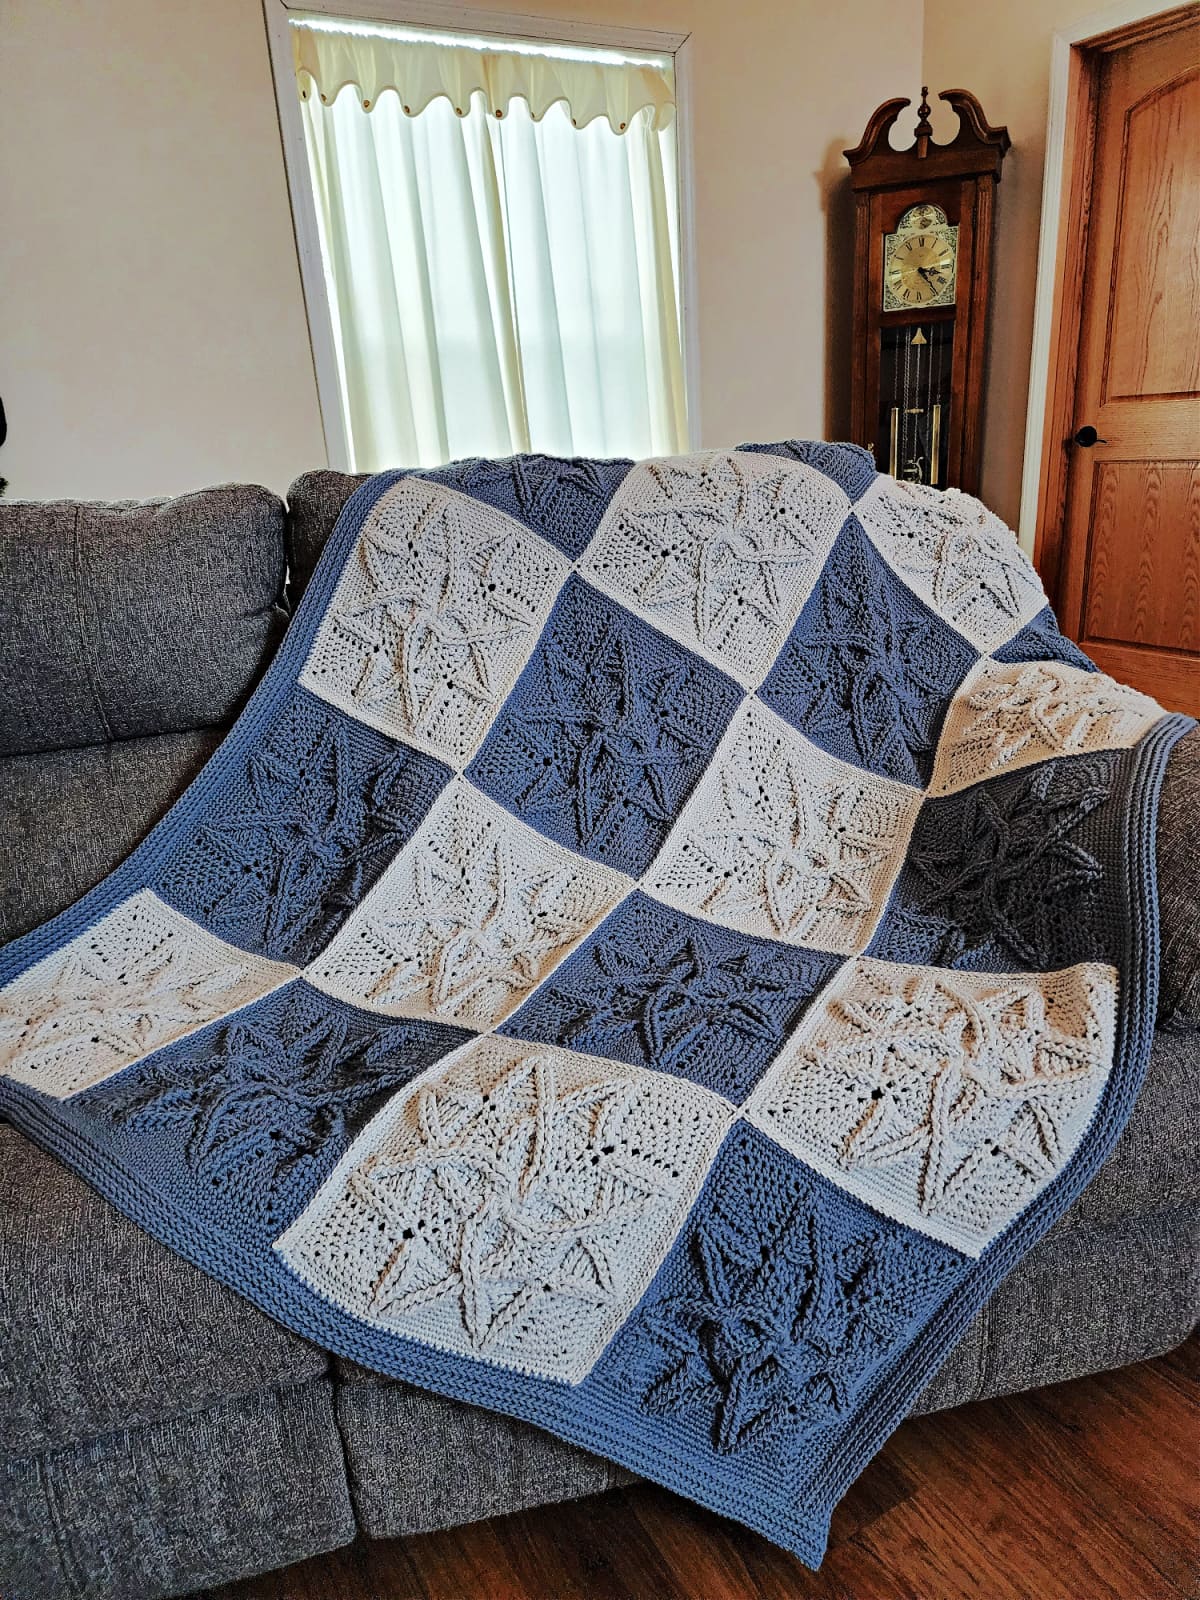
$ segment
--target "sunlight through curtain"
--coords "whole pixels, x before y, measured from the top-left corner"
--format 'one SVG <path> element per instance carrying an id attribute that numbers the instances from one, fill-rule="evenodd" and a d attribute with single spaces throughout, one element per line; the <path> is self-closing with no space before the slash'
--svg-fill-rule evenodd
<path id="1" fill-rule="evenodd" d="M 679 255 L 675 125 L 669 105 L 642 103 L 615 129 L 613 66 L 605 66 L 608 107 L 588 105 L 586 126 L 573 126 L 573 107 L 561 99 L 541 106 L 537 91 L 495 106 L 486 87 L 474 87 L 462 109 L 438 92 L 415 115 L 383 74 L 377 100 L 356 81 L 311 93 L 313 70 L 301 73 L 305 129 L 353 463 L 357 470 L 438 463 L 468 455 L 502 456 L 527 449 L 562 455 L 645 455 L 684 451 L 687 439 L 679 306 Z M 504 57 L 511 84 L 522 57 Z"/>

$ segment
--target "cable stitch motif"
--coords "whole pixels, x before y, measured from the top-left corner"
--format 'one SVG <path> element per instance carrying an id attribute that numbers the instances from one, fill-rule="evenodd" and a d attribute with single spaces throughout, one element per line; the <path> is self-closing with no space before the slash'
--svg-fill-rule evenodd
<path id="1" fill-rule="evenodd" d="M 415 475 L 397 481 L 377 502 L 346 565 L 300 678 L 306 688 L 369 724 L 458 765 L 474 752 L 533 645 L 567 567 L 561 555 L 519 524 L 486 512 L 474 501 Z"/>
<path id="2" fill-rule="evenodd" d="M 905 783 L 920 786 L 928 779 L 944 712 L 952 694 L 976 658 L 966 644 L 894 577 L 852 517 L 838 538 L 820 580 L 759 692 L 761 698 L 820 746 L 840 758 Z"/>
<path id="3" fill-rule="evenodd" d="M 723 1149 L 682 1251 L 664 1269 L 631 1331 L 612 1351 L 619 1381 L 637 1390 L 644 1412 L 698 1430 L 719 1456 L 745 1456 L 786 1471 L 790 1480 L 822 1459 L 815 1447 L 821 1433 L 845 1419 L 872 1374 L 948 1290 L 962 1269 L 960 1257 L 873 1214 L 785 1157 L 775 1144 L 742 1127 Z"/>
<path id="4" fill-rule="evenodd" d="M 966 681 L 950 706 L 929 791 L 931 795 L 944 795 L 988 777 L 1051 758 L 1133 746 L 1157 718 L 1160 710 L 1153 700 L 1097 672 L 1083 673 L 1063 663 L 1045 661 L 1008 665 L 984 659 Z"/>
<path id="5" fill-rule="evenodd" d="M 167 1043 L 237 1009 L 293 977 L 296 969 L 233 948 L 166 905 L 151 891 L 143 889 L 0 990 L 0 1071 L 59 1100 L 75 1095 Z"/>
<path id="6" fill-rule="evenodd" d="M 708 452 L 696 456 L 644 463 L 633 470 L 620 487 L 583 564 L 584 572 L 658 627 L 694 648 L 698 647 L 749 687 L 758 681 L 785 638 L 849 509 L 848 500 L 833 482 L 819 472 L 766 455 Z"/>
<path id="7" fill-rule="evenodd" d="M 625 894 L 628 881 L 605 868 L 587 863 L 537 834 L 461 780 L 454 780 L 442 793 L 423 824 L 339 935 L 305 972 L 312 984 L 355 1004 L 395 1016 L 421 1016 L 487 1029 L 505 1016 L 540 979 Z"/>
<path id="8" fill-rule="evenodd" d="M 323 997 L 301 982 L 294 982 L 221 1024 L 179 1042 L 90 1091 L 86 1104 L 128 1135 L 175 1134 L 181 1141 L 184 1164 L 196 1175 L 203 1203 L 219 1208 L 225 1227 L 254 1222 L 273 1234 L 327 1176 L 356 1130 L 393 1090 L 470 1037 L 464 1030 L 414 1021 L 383 1023 Z"/>
<path id="9" fill-rule="evenodd" d="M 704 769 L 741 695 L 729 680 L 573 577 L 566 585 L 536 651 L 467 775 L 483 790 L 559 842 L 631 875 L 644 871 L 662 843 L 696 779 Z"/>
<path id="10" fill-rule="evenodd" d="M 942 491 L 880 475 L 854 510 L 872 540 L 906 583 L 927 603 L 958 628 L 983 653 L 1010 638 L 1045 606 L 1045 596 L 1035 570 L 1009 530 L 977 500 L 956 490 Z"/>
<path id="11" fill-rule="evenodd" d="M 645 1287 L 713 1153 L 729 1115 L 717 1098 L 678 1080 L 547 1046 L 536 1048 L 494 1037 L 477 1042 L 439 1073 L 394 1101 L 387 1128 L 377 1128 L 349 1174 L 278 1244 L 282 1254 L 311 1282 L 357 1313 L 413 1338 L 523 1371 L 578 1383 Z"/>
<path id="12" fill-rule="evenodd" d="M 366 729 L 357 729 L 340 713 L 298 691 L 234 779 L 228 783 L 157 883 L 163 897 L 224 937 L 302 965 L 327 944 L 425 814 L 450 772 L 431 758 Z"/>
<path id="13" fill-rule="evenodd" d="M 739 1105 L 801 1014 L 807 1002 L 837 967 L 836 958 L 757 939 L 669 910 L 639 892 L 623 903 L 504 1024 L 504 1032 L 529 1040 L 553 1039 L 578 1050 L 685 1076 Z"/>
<path id="14" fill-rule="evenodd" d="M 700 911 L 724 924 L 750 933 L 846 954 L 866 946 L 903 859 L 909 832 L 920 803 L 920 793 L 839 762 L 807 741 L 765 707 L 748 700 L 729 729 L 724 756 L 713 763 L 655 864 L 648 882 L 655 894 L 680 909 Z"/>
<path id="15" fill-rule="evenodd" d="M 1107 1079 L 1115 1026 L 1116 972 L 1096 963 L 1041 976 L 952 972 L 860 959 L 848 965 L 821 998 L 760 1088 L 749 1114 L 761 1129 L 878 1210 L 975 1256 L 1066 1164 L 1081 1138 Z"/>

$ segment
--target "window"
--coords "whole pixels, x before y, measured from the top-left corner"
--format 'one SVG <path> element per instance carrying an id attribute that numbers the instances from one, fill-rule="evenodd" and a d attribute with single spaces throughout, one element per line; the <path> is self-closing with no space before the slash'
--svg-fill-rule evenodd
<path id="1" fill-rule="evenodd" d="M 330 455 L 356 470 L 435 464 L 469 455 L 500 456 L 530 450 L 562 455 L 647 455 L 683 451 L 688 442 L 681 327 L 679 194 L 673 58 L 627 50 L 484 38 L 307 15 L 285 18 L 289 58 L 282 76 L 278 25 L 272 36 L 285 136 L 298 108 L 304 143 L 294 131 L 289 166 Z"/>

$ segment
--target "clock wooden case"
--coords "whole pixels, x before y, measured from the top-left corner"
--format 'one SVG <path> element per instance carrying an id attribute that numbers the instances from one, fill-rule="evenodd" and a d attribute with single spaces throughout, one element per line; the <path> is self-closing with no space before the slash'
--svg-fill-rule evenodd
<path id="1" fill-rule="evenodd" d="M 933 143 L 927 88 L 923 88 L 912 146 L 896 151 L 889 142 L 890 129 L 911 100 L 897 97 L 884 103 L 872 114 L 859 146 L 846 152 L 855 198 L 853 341 L 851 370 L 853 439 L 873 450 L 878 468 L 901 478 L 978 493 L 982 441 L 980 416 L 990 289 L 994 192 L 1010 141 L 1006 128 L 990 126 L 973 94 L 956 88 L 941 93 L 959 117 L 956 137 L 945 146 Z"/>

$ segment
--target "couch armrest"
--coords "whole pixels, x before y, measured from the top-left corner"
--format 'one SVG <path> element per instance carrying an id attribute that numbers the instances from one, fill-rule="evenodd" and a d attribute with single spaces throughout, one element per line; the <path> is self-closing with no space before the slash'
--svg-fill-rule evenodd
<path id="1" fill-rule="evenodd" d="M 1163 783 L 1158 829 L 1157 857 L 1161 931 L 1161 958 L 1158 1024 L 1200 1028 L 1200 729 L 1194 729 L 1178 742 L 1170 756 Z"/>

